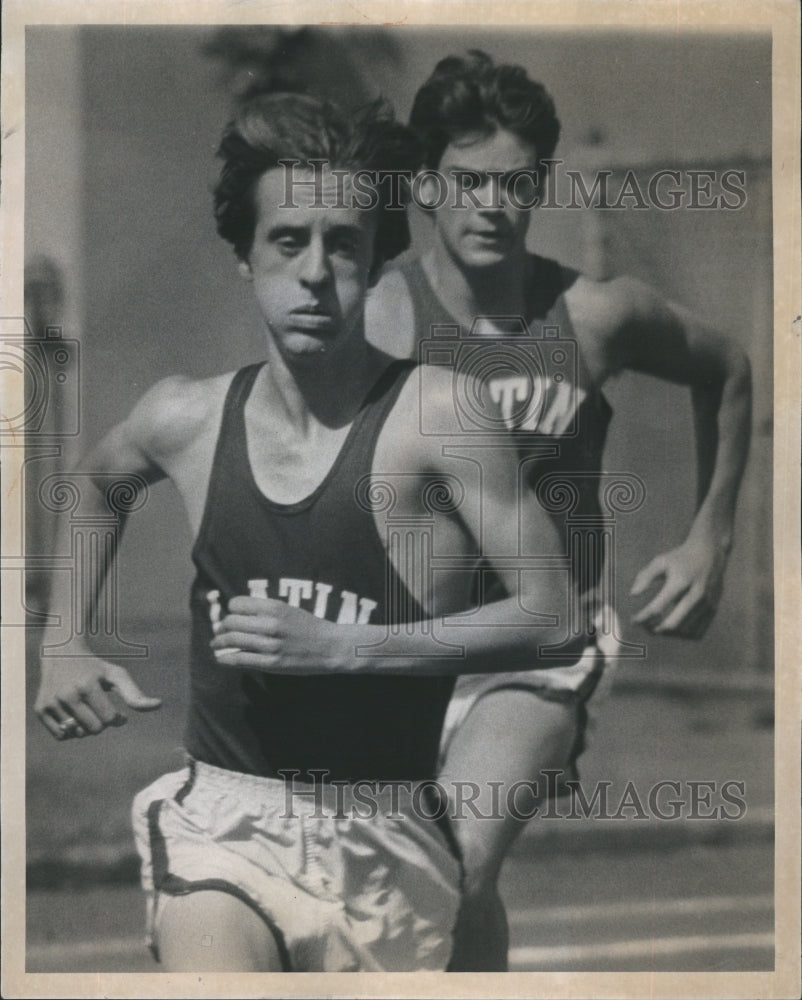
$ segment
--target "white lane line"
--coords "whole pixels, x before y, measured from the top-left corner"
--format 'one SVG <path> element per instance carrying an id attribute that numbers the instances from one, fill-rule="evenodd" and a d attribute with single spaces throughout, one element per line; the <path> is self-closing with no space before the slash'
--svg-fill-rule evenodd
<path id="1" fill-rule="evenodd" d="M 771 949 L 774 945 L 774 935 L 770 933 L 733 935 L 676 937 L 614 942 L 600 945 L 520 947 L 510 949 L 509 960 L 511 969 L 542 965 L 563 965 L 598 960 L 620 959 L 745 949 Z M 141 938 L 117 938 L 96 942 L 76 942 L 69 944 L 36 945 L 28 948 L 26 964 L 29 968 L 44 962 L 48 964 L 114 957 L 122 959 L 146 957 L 147 951 Z"/>
<path id="2" fill-rule="evenodd" d="M 772 909 L 774 901 L 772 894 L 751 896 L 735 896 L 637 900 L 621 903 L 534 907 L 509 911 L 508 918 L 510 925 L 520 925 L 541 922 L 553 923 L 559 921 L 607 920 L 621 918 L 654 916 L 659 919 L 665 916 L 708 914 L 733 912 L 737 913 L 767 911 Z"/>
<path id="3" fill-rule="evenodd" d="M 143 936 L 131 937 L 110 938 L 99 941 L 79 941 L 68 943 L 61 942 L 51 944 L 41 943 L 27 947 L 26 958 L 27 965 L 32 965 L 42 961 L 68 961 L 72 959 L 85 959 L 116 956 L 127 957 L 148 955 L 147 946 Z"/>
<path id="4" fill-rule="evenodd" d="M 613 942 L 601 945 L 524 947 L 512 948 L 509 953 L 509 963 L 512 970 L 546 965 L 567 965 L 598 960 L 645 958 L 693 953 L 751 949 L 774 949 L 774 933 L 746 933 L 732 935 L 675 937 Z"/>

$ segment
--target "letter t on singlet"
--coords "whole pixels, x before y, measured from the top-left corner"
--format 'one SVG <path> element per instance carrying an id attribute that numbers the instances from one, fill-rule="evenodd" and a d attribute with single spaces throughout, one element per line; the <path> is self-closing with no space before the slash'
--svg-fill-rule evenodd
<path id="1" fill-rule="evenodd" d="M 279 597 L 287 597 L 287 603 L 291 606 L 300 608 L 301 600 L 309 600 L 312 596 L 312 581 L 289 578 L 281 578 L 279 582 Z"/>

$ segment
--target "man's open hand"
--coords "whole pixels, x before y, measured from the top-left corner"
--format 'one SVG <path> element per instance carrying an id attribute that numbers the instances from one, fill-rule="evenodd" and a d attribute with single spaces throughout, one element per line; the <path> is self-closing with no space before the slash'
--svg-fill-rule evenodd
<path id="1" fill-rule="evenodd" d="M 115 664 L 88 655 L 84 657 L 48 659 L 42 668 L 42 680 L 34 708 L 41 722 L 56 739 L 61 740 L 97 734 L 110 726 L 122 726 L 128 718 L 119 710 L 109 694 L 115 693 L 126 706 L 140 712 L 158 709 L 161 705 L 161 699 L 145 695 L 124 668 Z"/>
<path id="2" fill-rule="evenodd" d="M 726 549 L 709 541 L 701 541 L 689 537 L 681 546 L 658 556 L 638 574 L 630 592 L 633 596 L 644 592 L 657 581 L 662 582 L 658 592 L 632 619 L 653 633 L 690 638 L 702 638 L 716 612 L 722 592 L 723 576 L 729 554 Z"/>

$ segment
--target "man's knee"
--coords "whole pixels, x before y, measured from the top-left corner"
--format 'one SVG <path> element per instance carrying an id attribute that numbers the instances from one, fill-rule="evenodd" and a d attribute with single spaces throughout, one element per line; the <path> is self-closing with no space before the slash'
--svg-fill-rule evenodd
<path id="1" fill-rule="evenodd" d="M 502 813 L 494 819 L 484 818 L 455 819 L 453 823 L 454 834 L 459 850 L 463 870 L 462 889 L 463 893 L 482 895 L 494 891 L 505 856 L 523 826 L 522 822 Z"/>
<path id="2" fill-rule="evenodd" d="M 549 772 L 568 771 L 577 731 L 577 705 L 571 701 L 549 700 L 530 690 L 501 689 L 488 693 L 475 704 L 452 743 L 441 780 L 447 791 L 455 836 L 462 855 L 466 886 L 481 895 L 495 885 L 504 857 L 528 820 L 536 817 L 549 793 Z"/>

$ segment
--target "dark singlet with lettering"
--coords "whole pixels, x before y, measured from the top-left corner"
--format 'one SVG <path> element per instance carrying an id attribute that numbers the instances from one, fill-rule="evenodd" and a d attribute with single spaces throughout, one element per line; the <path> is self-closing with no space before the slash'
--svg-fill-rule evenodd
<path id="1" fill-rule="evenodd" d="M 191 694 L 186 746 L 192 757 L 225 769 L 277 778 L 282 771 L 302 772 L 294 780 L 316 780 L 309 772 L 326 770 L 326 780 L 420 780 L 434 778 L 442 721 L 453 687 L 453 677 L 384 676 L 380 674 L 291 676 L 219 666 L 210 648 L 214 622 L 225 614 L 228 601 L 239 594 L 277 598 L 334 622 L 384 624 L 388 619 L 387 594 L 402 594 L 408 621 L 424 615 L 391 567 L 371 511 L 356 501 L 354 486 L 370 473 L 378 434 L 414 364 L 402 361 L 391 364 L 366 398 L 329 473 L 309 496 L 293 504 L 274 503 L 259 490 L 250 467 L 243 410 L 260 366 L 250 366 L 237 372 L 227 394 L 201 527 L 192 554 L 198 572 L 192 587 Z"/>
<path id="2" fill-rule="evenodd" d="M 501 331 L 497 336 L 484 336 L 460 326 L 438 299 L 418 258 L 413 256 L 396 265 L 406 281 L 412 303 L 420 360 L 437 363 L 449 341 L 449 326 L 460 344 L 450 364 L 477 378 L 476 427 L 480 427 L 482 414 L 489 420 L 488 427 L 503 425 L 515 432 L 520 457 L 527 462 L 527 477 L 530 487 L 559 490 L 559 482 L 568 482 L 577 497 L 569 513 L 588 526 L 583 532 L 582 551 L 572 553 L 575 571 L 581 590 L 597 585 L 603 563 L 602 536 L 592 523 L 601 517 L 599 492 L 602 455 L 612 410 L 602 392 L 590 381 L 566 307 L 563 268 L 555 261 L 530 254 L 525 325 L 518 317 L 492 318 Z M 565 510 L 549 510 L 561 530 L 565 523 Z M 550 455 L 537 454 L 547 442 L 556 446 Z"/>

